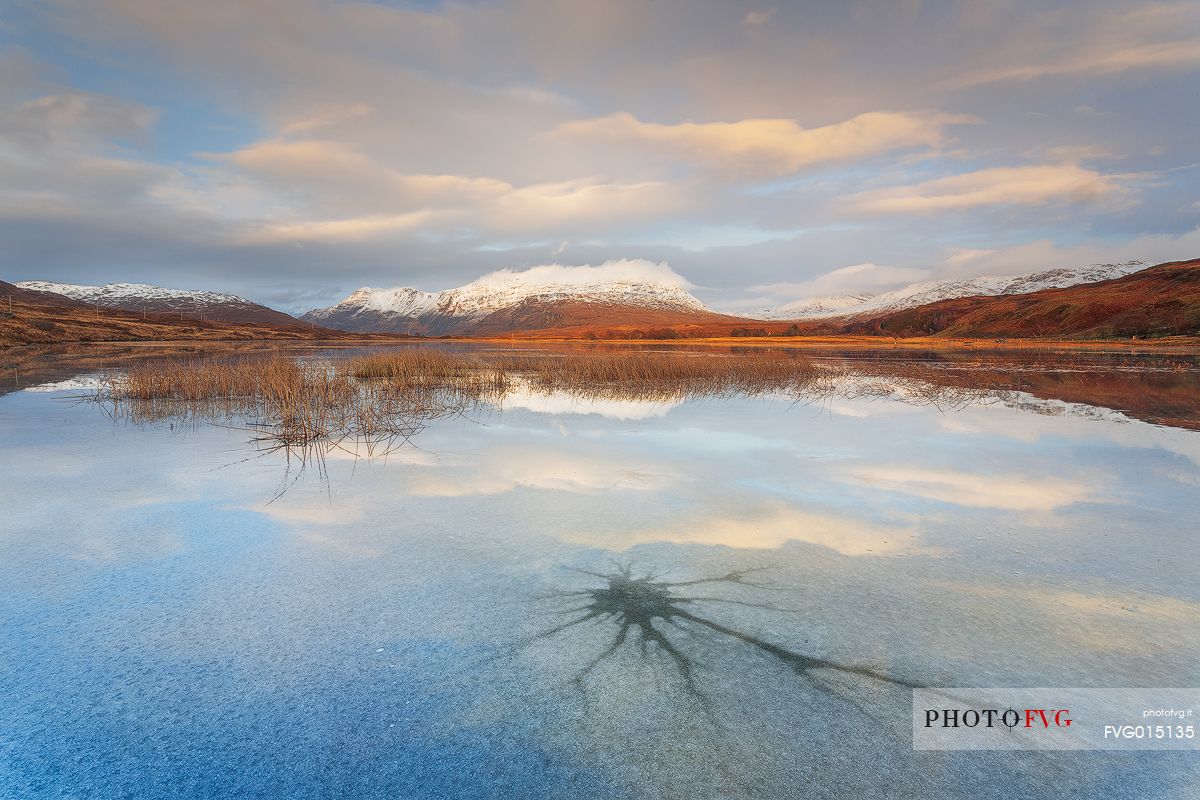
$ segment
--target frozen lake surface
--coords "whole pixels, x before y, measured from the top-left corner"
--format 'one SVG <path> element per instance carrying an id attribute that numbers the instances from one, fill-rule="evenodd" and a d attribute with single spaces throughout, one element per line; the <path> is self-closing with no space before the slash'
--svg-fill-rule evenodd
<path id="1" fill-rule="evenodd" d="M 947 404 L 919 402 L 906 393 L 800 402 L 782 395 L 648 400 L 513 389 L 503 400 L 428 425 L 407 444 L 373 460 L 335 449 L 320 468 L 249 446 L 246 431 L 213 425 L 129 424 L 74 400 L 98 367 L 67 355 L 16 368 L 0 402 L 0 793 L 4 798 L 435 798 L 988 797 L 1191 798 L 1200 793 L 1200 762 L 1193 753 L 914 753 L 909 725 L 911 686 L 1200 686 L 1200 524 L 1200 364 L 1188 357 L 1014 356 L 953 361 L 892 353 L 923 362 L 959 387 L 965 374 L 1026 374 L 1028 391 Z"/>

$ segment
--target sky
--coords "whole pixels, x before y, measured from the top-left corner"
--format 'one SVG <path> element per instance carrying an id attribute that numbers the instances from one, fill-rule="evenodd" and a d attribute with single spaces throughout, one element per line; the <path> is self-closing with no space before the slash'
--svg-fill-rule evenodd
<path id="1" fill-rule="evenodd" d="M 651 276 L 670 270 L 714 308 L 749 310 L 815 296 L 885 291 L 923 279 L 1002 274 L 1139 259 L 1153 263 L 1200 255 L 1200 3 L 1036 2 L 742 2 L 731 0 L 424 2 L 321 2 L 293 0 L 0 0 L 0 279 L 97 283 L 128 281 L 233 292 L 290 312 L 332 304 L 359 286 L 449 289 L 494 270 L 644 260 Z"/>

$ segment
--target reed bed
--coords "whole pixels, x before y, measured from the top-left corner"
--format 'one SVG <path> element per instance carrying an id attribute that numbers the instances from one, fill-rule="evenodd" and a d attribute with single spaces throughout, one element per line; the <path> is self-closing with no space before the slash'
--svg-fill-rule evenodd
<path id="1" fill-rule="evenodd" d="M 308 453 L 354 442 L 354 452 L 383 453 L 411 438 L 431 420 L 464 413 L 483 404 L 499 404 L 509 391 L 520 390 L 619 400 L 675 401 L 687 398 L 779 394 L 798 402 L 888 397 L 908 403 L 959 406 L 998 396 L 998 388 L 978 385 L 960 379 L 946 381 L 942 370 L 919 364 L 830 365 L 788 352 L 764 351 L 743 354 L 631 351 L 568 353 L 457 353 L 421 348 L 406 349 L 327 361 L 298 361 L 282 356 L 179 360 L 137 365 L 108 378 L 93 398 L 108 405 L 115 416 L 136 422 L 214 423 L 251 430 L 258 445 Z"/>
<path id="2" fill-rule="evenodd" d="M 154 365 L 140 365 L 106 379 L 93 398 L 109 407 L 113 415 L 136 423 L 165 422 L 193 423 L 204 422 L 251 430 L 255 442 L 269 449 L 282 449 L 307 455 L 353 442 L 357 453 L 362 444 L 369 455 L 382 446 L 386 450 L 414 435 L 430 420 L 461 413 L 495 389 L 494 380 L 465 376 L 460 382 L 403 380 L 395 377 L 381 380 L 360 379 L 338 362 L 302 363 L 279 355 L 266 358 L 172 361 Z"/>
<path id="3" fill-rule="evenodd" d="M 786 353 L 768 352 L 745 355 L 675 352 L 610 352 L 579 354 L 506 354 L 497 358 L 497 366 L 507 376 L 518 376 L 536 390 L 615 399 L 678 399 L 703 396 L 753 395 L 774 392 L 801 392 L 829 379 L 834 371 L 814 364 L 811 360 Z"/>

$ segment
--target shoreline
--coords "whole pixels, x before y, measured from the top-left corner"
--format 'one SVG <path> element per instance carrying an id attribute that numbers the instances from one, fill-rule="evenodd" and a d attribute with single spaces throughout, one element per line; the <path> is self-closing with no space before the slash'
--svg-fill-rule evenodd
<path id="1" fill-rule="evenodd" d="M 78 340 L 55 342 L 35 342 L 0 345 L 0 353 L 35 349 L 69 347 L 147 347 L 263 346 L 267 347 L 290 346 L 331 348 L 350 347 L 381 347 L 446 343 L 459 344 L 502 344 L 532 347 L 540 345 L 584 345 L 597 348 L 616 347 L 678 347 L 707 346 L 755 348 L 785 347 L 795 349 L 830 350 L 892 350 L 1003 351 L 1083 351 L 1200 353 L 1200 336 L 1176 336 L 1136 340 L 1080 339 L 972 338 L 841 336 L 702 337 L 673 339 L 622 339 L 602 340 L 565 337 L 398 337 L 393 339 L 384 334 L 370 334 L 360 338 L 310 339 L 306 338 L 218 339 L 188 339 Z"/>

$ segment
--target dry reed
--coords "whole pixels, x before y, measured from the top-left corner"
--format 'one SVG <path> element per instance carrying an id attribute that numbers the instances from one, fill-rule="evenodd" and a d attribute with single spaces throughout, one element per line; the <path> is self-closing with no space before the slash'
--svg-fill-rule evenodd
<path id="1" fill-rule="evenodd" d="M 998 394 L 994 389 L 937 380 L 936 369 L 909 363 L 833 367 L 789 352 L 764 351 L 742 354 L 628 351 L 461 354 L 422 348 L 406 349 L 329 361 L 299 362 L 281 355 L 213 360 L 180 360 L 137 366 L 110 377 L 94 398 L 110 405 L 114 415 L 137 422 L 211 422 L 254 430 L 254 440 L 266 448 L 286 448 L 289 452 L 341 446 L 348 440 L 369 454 L 407 440 L 432 419 L 463 413 L 487 401 L 500 401 L 512 388 L 610 399 L 670 401 L 697 397 L 774 394 L 808 402 L 839 398 L 891 397 L 911 404 L 964 405 Z"/>

